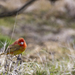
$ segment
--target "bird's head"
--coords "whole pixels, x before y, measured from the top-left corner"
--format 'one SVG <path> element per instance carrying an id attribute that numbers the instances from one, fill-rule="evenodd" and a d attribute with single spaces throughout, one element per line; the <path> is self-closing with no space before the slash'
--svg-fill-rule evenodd
<path id="1" fill-rule="evenodd" d="M 15 44 L 19 44 L 21 46 L 26 48 L 27 46 L 27 45 L 24 39 L 23 38 L 19 38 L 18 40 L 13 43 Z"/>
<path id="2" fill-rule="evenodd" d="M 25 40 L 23 38 L 19 38 L 18 40 L 18 44 L 21 46 L 27 47 Z"/>

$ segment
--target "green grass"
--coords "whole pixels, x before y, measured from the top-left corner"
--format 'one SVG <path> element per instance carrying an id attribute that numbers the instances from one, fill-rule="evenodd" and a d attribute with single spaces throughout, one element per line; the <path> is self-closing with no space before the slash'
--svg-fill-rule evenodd
<path id="1" fill-rule="evenodd" d="M 32 75 L 47 75 L 47 72 L 45 71 L 40 72 L 40 70 L 35 72 L 37 73 Z"/>
<path id="2" fill-rule="evenodd" d="M 6 41 L 7 45 L 6 47 L 14 41 L 10 39 L 12 38 L 8 38 L 10 37 L 4 35 L 0 35 L 0 47 L 1 49 Z"/>

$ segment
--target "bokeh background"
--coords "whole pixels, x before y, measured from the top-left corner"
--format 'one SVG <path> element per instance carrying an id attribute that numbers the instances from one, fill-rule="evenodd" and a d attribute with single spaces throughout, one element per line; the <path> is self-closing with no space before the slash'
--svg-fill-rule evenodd
<path id="1" fill-rule="evenodd" d="M 70 50 L 66 49 L 70 47 L 73 49 L 75 48 L 74 43 L 75 45 L 75 0 L 37 0 L 31 4 L 19 14 L 17 12 L 17 15 L 8 17 L 1 17 L 0 20 L 0 48 L 4 47 L 3 46 L 3 44 L 1 44 L 6 42 L 10 44 L 10 42 L 12 42 L 17 39 L 21 37 L 22 37 L 26 40 L 27 44 L 28 45 L 26 50 L 24 54 L 23 52 L 23 61 L 31 61 L 28 59 L 32 59 L 31 60 L 39 63 L 44 62 L 47 60 L 45 59 L 49 59 L 48 62 L 50 61 L 54 61 L 53 58 L 58 61 L 62 61 L 64 57 L 67 61 L 68 59 L 68 58 L 67 54 L 71 54 Z M 0 0 L 0 15 L 10 11 L 13 11 L 18 9 L 24 5 L 28 0 Z M 47 54 L 42 51 L 45 51 L 49 54 Z M 42 62 L 40 58 L 40 56 L 42 58 Z M 38 74 L 36 75 L 40 75 L 42 74 Z M 60 75 L 59 73 L 58 75 Z"/>

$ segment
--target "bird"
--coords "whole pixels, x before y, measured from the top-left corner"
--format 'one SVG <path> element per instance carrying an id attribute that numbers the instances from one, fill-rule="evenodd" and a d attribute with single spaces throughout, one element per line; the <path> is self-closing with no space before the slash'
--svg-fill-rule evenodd
<path id="1" fill-rule="evenodd" d="M 15 41 L 15 42 L 8 46 L 6 50 L 2 53 L 0 55 L 4 55 L 4 54 L 8 55 L 9 54 L 14 55 L 18 55 L 25 51 L 27 46 L 27 45 L 24 39 L 23 38 L 19 38 L 19 39 Z"/>

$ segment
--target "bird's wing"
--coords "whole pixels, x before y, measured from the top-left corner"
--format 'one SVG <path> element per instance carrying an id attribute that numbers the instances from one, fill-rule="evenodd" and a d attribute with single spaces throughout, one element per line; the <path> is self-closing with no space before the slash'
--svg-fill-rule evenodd
<path id="1" fill-rule="evenodd" d="M 8 52 L 12 52 L 20 49 L 21 48 L 17 43 L 16 45 L 12 45 L 8 46 L 7 50 L 5 51 Z"/>

